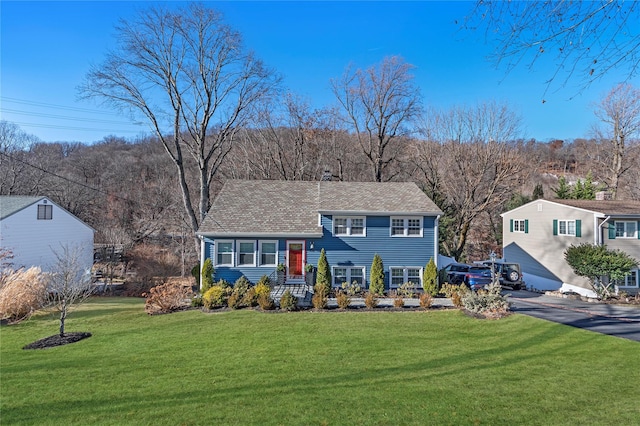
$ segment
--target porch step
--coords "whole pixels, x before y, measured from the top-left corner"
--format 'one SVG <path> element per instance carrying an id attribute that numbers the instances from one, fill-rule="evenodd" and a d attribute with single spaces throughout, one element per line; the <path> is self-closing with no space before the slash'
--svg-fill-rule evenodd
<path id="1" fill-rule="evenodd" d="M 283 285 L 277 285 L 272 289 L 270 294 L 272 298 L 275 302 L 275 304 L 279 306 L 279 302 L 282 295 L 288 290 L 298 299 L 298 306 L 303 307 L 308 307 L 312 306 L 313 287 L 306 284 L 287 284 Z"/>

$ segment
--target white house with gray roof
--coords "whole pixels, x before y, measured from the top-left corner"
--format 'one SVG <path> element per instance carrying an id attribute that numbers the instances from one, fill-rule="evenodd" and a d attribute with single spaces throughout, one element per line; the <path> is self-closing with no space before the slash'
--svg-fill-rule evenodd
<path id="1" fill-rule="evenodd" d="M 93 263 L 93 246 L 94 230 L 78 218 L 46 197 L 40 196 L 0 196 L 0 246 L 14 255 L 10 261 L 13 269 L 24 267 L 38 266 L 45 271 L 50 271 L 56 262 L 55 253 L 60 253 L 63 246 L 78 251 L 83 265 L 89 270 Z"/>
<path id="2" fill-rule="evenodd" d="M 320 252 L 324 248 L 332 273 L 334 287 L 353 280 L 366 288 L 374 254 L 378 253 L 383 259 L 387 288 L 396 288 L 408 280 L 421 287 L 423 269 L 432 257 L 437 264 L 438 256 L 438 221 L 442 212 L 413 182 L 371 182 L 228 180 L 215 199 L 197 234 L 202 241 L 201 261 L 212 259 L 216 278 L 233 282 L 242 275 L 254 283 L 263 275 L 273 275 L 279 265 L 286 269 L 286 283 L 291 284 L 304 283 L 307 264 L 316 266 Z"/>
<path id="3" fill-rule="evenodd" d="M 640 201 L 592 200 L 545 200 L 539 199 L 502 214 L 503 220 L 503 255 L 507 261 L 520 263 L 527 286 L 540 290 L 559 290 L 565 292 L 571 291 L 590 297 L 596 296 L 588 279 L 575 274 L 564 258 L 564 252 L 569 246 L 585 243 L 605 245 L 610 249 L 622 250 L 640 262 Z M 616 284 L 618 289 L 637 294 L 640 284 L 640 275 L 637 265 L 623 281 Z"/>

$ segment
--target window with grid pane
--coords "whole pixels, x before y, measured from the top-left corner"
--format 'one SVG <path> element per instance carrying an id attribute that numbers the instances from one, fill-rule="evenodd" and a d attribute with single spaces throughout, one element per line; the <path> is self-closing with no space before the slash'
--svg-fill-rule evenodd
<path id="1" fill-rule="evenodd" d="M 334 221 L 334 233 L 337 235 L 346 235 L 347 233 L 347 219 L 345 218 L 335 218 Z"/>
<path id="2" fill-rule="evenodd" d="M 254 265 L 255 246 L 255 242 L 239 242 L 238 255 L 238 265 Z"/>
<path id="3" fill-rule="evenodd" d="M 277 243 L 274 241 L 260 241 L 260 265 L 264 266 L 266 265 L 271 266 L 275 266 L 277 262 L 276 263 L 277 251 Z"/>
<path id="4" fill-rule="evenodd" d="M 418 268 L 407 268 L 407 282 L 409 281 L 413 283 L 415 286 L 419 286 L 421 281 L 420 278 L 420 269 Z"/>
<path id="5" fill-rule="evenodd" d="M 404 235 L 404 219 L 392 219 L 391 222 L 391 235 L 395 236 L 396 235 Z"/>
<path id="6" fill-rule="evenodd" d="M 364 236 L 365 232 L 366 222 L 364 217 L 334 217 L 334 235 L 360 236 Z"/>
<path id="7" fill-rule="evenodd" d="M 391 236 L 412 236 L 410 237 L 422 236 L 422 217 L 407 217 L 403 218 L 399 217 L 391 217 Z"/>
<path id="8" fill-rule="evenodd" d="M 334 268 L 333 276 L 334 280 L 334 286 L 338 286 L 338 287 L 342 285 L 342 283 L 347 281 L 347 269 L 345 268 Z"/>
<path id="9" fill-rule="evenodd" d="M 391 284 L 393 287 L 397 287 L 401 286 L 404 282 L 404 269 L 400 268 L 391 268 Z"/>
<path id="10" fill-rule="evenodd" d="M 421 231 L 421 220 L 419 219 L 407 219 L 407 225 L 408 235 L 420 235 Z"/>
<path id="11" fill-rule="evenodd" d="M 637 223 L 634 221 L 615 221 L 616 233 L 616 238 L 637 238 Z"/>
<path id="12" fill-rule="evenodd" d="M 233 265 L 233 241 L 220 241 L 216 243 L 215 247 L 216 253 L 216 265 Z"/>
<path id="13" fill-rule="evenodd" d="M 52 205 L 43 204 L 37 206 L 37 220 L 52 220 Z"/>

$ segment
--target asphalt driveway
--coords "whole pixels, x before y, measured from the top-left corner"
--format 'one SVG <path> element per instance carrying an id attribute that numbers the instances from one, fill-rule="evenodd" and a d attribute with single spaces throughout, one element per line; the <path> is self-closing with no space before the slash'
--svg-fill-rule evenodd
<path id="1" fill-rule="evenodd" d="M 519 313 L 571 326 L 640 342 L 640 307 L 616 305 L 561 298 L 525 291 L 508 291 L 513 311 Z"/>

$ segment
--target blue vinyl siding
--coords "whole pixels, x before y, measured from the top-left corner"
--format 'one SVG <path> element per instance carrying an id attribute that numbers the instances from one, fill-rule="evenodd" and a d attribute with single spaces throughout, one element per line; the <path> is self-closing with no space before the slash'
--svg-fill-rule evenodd
<path id="1" fill-rule="evenodd" d="M 368 288 L 371 265 L 375 252 L 381 256 L 384 264 L 385 274 L 385 287 L 389 288 L 389 267 L 407 267 L 424 268 L 430 258 L 434 257 L 435 249 L 435 216 L 423 216 L 423 237 L 390 237 L 390 216 L 366 216 L 366 237 L 358 236 L 334 236 L 332 216 L 323 215 L 321 219 L 323 230 L 323 237 L 319 239 L 314 239 L 314 249 L 310 250 L 310 239 L 306 239 L 306 263 L 316 265 L 322 248 L 325 250 L 330 267 L 349 266 L 365 266 L 365 281 Z M 222 278 L 232 283 L 244 274 L 253 283 L 257 282 L 262 275 L 270 275 L 275 271 L 275 267 L 215 267 L 213 240 L 205 238 L 206 246 L 205 256 L 214 259 L 215 277 L 216 281 Z M 286 239 L 278 239 L 278 263 L 285 263 L 286 245 Z"/>

